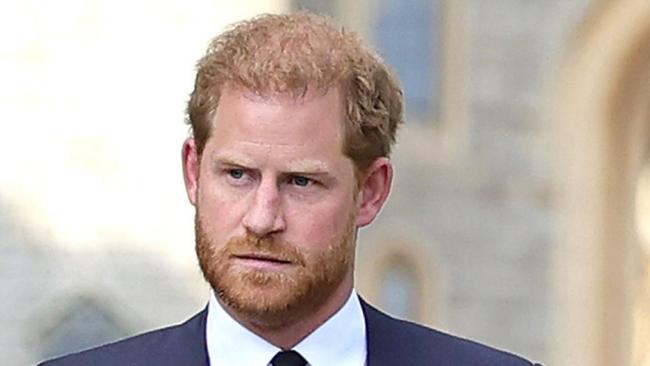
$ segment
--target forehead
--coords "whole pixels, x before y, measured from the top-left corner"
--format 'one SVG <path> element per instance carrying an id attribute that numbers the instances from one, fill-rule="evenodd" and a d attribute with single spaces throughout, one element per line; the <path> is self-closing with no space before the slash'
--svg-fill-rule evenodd
<path id="1" fill-rule="evenodd" d="M 320 134 L 327 134 L 326 137 L 340 139 L 342 135 L 343 117 L 342 101 L 338 89 L 333 88 L 325 91 L 316 91 L 310 90 L 301 96 L 295 97 L 283 94 L 277 95 L 261 95 L 245 90 L 230 88 L 226 88 L 221 94 L 212 127 L 216 135 L 227 133 L 233 130 L 245 130 L 250 134 L 265 132 L 290 135 L 306 133 L 304 137 L 315 137 Z"/>
<path id="2" fill-rule="evenodd" d="M 281 95 L 262 96 L 249 91 L 233 88 L 225 88 L 221 94 L 219 104 L 214 117 L 211 136 L 208 143 L 216 153 L 245 155 L 251 153 L 267 153 L 269 158 L 274 158 L 273 154 L 294 160 L 321 158 L 332 158 L 343 154 L 343 107 L 341 94 L 337 88 L 331 88 L 325 91 L 309 90 L 301 96 Z"/>

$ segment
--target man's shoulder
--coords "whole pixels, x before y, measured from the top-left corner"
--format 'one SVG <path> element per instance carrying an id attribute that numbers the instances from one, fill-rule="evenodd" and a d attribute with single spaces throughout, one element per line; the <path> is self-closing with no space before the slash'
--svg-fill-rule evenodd
<path id="1" fill-rule="evenodd" d="M 454 364 L 471 365 L 494 365 L 531 366 L 530 362 L 514 354 L 488 346 L 484 344 L 443 332 L 404 320 L 394 319 L 399 324 L 395 325 L 401 330 L 396 333 L 403 336 L 403 340 L 402 345 L 405 350 L 410 348 L 414 354 L 417 353 L 424 356 L 428 355 L 430 359 L 453 360 Z"/>
<path id="2" fill-rule="evenodd" d="M 142 365 L 146 364 L 165 365 L 207 365 L 207 354 L 205 348 L 205 323 L 206 311 L 204 310 L 181 324 L 155 330 L 97 347 L 44 362 L 39 366 L 114 365 Z"/>
<path id="3" fill-rule="evenodd" d="M 387 360 L 402 361 L 394 364 L 406 365 L 428 363 L 447 365 L 489 366 L 533 366 L 531 362 L 514 354 L 463 338 L 408 321 L 394 318 L 374 308 L 368 304 L 364 304 L 368 331 L 368 350 L 369 358 Z"/>

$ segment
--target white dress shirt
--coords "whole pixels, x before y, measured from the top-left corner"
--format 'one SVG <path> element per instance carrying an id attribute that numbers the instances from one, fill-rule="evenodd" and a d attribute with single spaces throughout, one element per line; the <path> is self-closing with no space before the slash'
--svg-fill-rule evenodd
<path id="1" fill-rule="evenodd" d="M 366 362 L 366 331 L 365 320 L 359 299 L 354 289 L 342 308 L 323 324 L 293 348 L 305 358 L 310 366 L 363 366 Z M 268 366 L 272 358 L 280 349 L 241 325 L 224 310 L 213 293 L 209 302 L 206 329 L 206 339 L 210 366 Z"/>

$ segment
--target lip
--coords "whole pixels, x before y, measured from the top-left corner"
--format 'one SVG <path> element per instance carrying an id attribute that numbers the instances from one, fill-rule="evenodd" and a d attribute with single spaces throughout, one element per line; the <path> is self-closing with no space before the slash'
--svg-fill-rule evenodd
<path id="1" fill-rule="evenodd" d="M 295 264 L 288 260 L 276 257 L 270 255 L 255 253 L 246 253 L 244 254 L 240 254 L 232 255 L 232 258 L 241 263 L 245 265 L 261 268 L 274 268 L 288 266 Z"/>

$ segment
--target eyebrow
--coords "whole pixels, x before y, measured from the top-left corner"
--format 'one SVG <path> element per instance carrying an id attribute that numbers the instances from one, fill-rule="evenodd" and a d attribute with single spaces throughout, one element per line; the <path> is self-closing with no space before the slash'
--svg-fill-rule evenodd
<path id="1" fill-rule="evenodd" d="M 291 172 L 309 174 L 327 174 L 330 170 L 328 164 L 323 161 L 314 159 L 301 159 L 290 161 L 286 166 L 287 170 Z"/>
<path id="2" fill-rule="evenodd" d="M 213 157 L 213 161 L 219 164 L 223 164 L 234 165 L 245 167 L 253 167 L 254 163 L 252 159 L 246 157 L 238 154 L 229 153 L 221 153 Z"/>
<path id="3" fill-rule="evenodd" d="M 328 175 L 331 170 L 329 165 L 324 161 L 316 159 L 299 159 L 290 161 L 281 168 L 287 173 L 294 174 Z M 246 156 L 229 152 L 223 152 L 214 156 L 213 161 L 217 164 L 239 166 L 249 168 L 254 168 L 256 165 L 254 161 Z"/>

